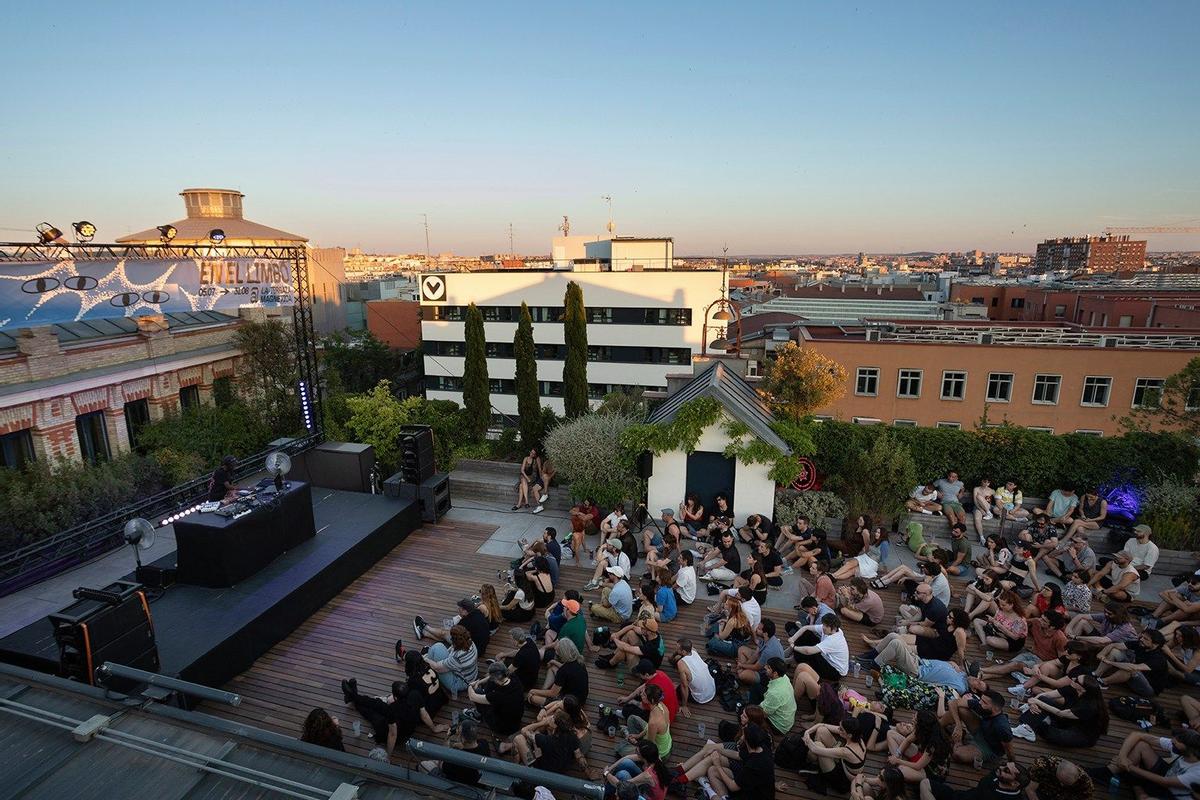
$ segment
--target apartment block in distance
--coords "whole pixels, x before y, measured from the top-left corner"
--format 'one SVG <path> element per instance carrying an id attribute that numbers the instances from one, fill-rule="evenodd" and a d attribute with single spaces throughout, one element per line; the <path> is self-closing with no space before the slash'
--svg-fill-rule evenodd
<path id="1" fill-rule="evenodd" d="M 421 326 L 427 398 L 462 402 L 462 380 L 465 357 L 465 317 L 468 304 L 475 303 L 484 315 L 493 410 L 513 417 L 516 413 L 514 339 L 522 301 L 528 304 L 533 318 L 541 403 L 563 413 L 562 374 L 565 351 L 562 317 L 566 287 L 572 280 L 581 287 L 587 313 L 589 395 L 596 403 L 611 391 L 639 387 L 649 391 L 665 391 L 668 374 L 690 366 L 693 355 L 700 352 L 704 309 L 721 294 L 720 271 L 676 271 L 672 269 L 622 269 L 616 265 L 626 262 L 615 254 L 611 263 L 576 263 L 573 270 L 506 270 L 422 275 L 420 279 Z M 670 247 L 660 240 L 651 250 L 670 265 Z"/>
<path id="2" fill-rule="evenodd" d="M 1143 240 L 1133 240 L 1127 235 L 1118 236 L 1107 235 L 1103 236 L 1068 237 L 1046 240 L 1037 245 L 1035 264 L 1038 271 L 1136 272 L 1144 268 L 1147 242 Z"/>
<path id="3" fill-rule="evenodd" d="M 1067 323 L 919 323 L 897 322 L 855 326 L 800 325 L 789 329 L 790 337 L 842 364 L 849 375 L 844 397 L 817 414 L 863 424 L 960 428 L 973 428 L 986 416 L 988 424 L 1009 423 L 1059 434 L 1074 432 L 1102 436 L 1120 434 L 1119 418 L 1154 398 L 1168 376 L 1178 372 L 1200 353 L 1200 329 L 1088 328 Z"/>

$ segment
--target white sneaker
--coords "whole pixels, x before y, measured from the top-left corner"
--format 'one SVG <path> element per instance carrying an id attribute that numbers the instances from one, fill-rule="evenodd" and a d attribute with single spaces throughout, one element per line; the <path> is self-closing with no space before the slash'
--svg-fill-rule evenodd
<path id="1" fill-rule="evenodd" d="M 539 499 L 539 503 L 540 503 L 544 504 L 548 499 L 548 494 L 542 494 Z"/>
<path id="2" fill-rule="evenodd" d="M 985 520 L 989 520 L 993 519 L 993 514 L 990 512 L 985 512 L 982 517 Z"/>
<path id="3" fill-rule="evenodd" d="M 1007 688 L 1008 693 L 1020 699 L 1024 699 L 1028 693 L 1027 689 L 1022 684 Z"/>
<path id="4" fill-rule="evenodd" d="M 531 513 L 536 514 L 540 514 L 544 510 L 544 506 L 539 504 L 538 506 L 533 509 Z"/>
<path id="5" fill-rule="evenodd" d="M 934 513 L 930 510 L 925 508 L 921 508 L 919 509 L 920 513 L 928 515 L 932 515 Z"/>
<path id="6" fill-rule="evenodd" d="M 1022 723 L 1014 728 L 1012 728 L 1012 734 L 1016 736 L 1031 742 L 1036 741 L 1036 735 L 1032 728 L 1027 724 Z"/>

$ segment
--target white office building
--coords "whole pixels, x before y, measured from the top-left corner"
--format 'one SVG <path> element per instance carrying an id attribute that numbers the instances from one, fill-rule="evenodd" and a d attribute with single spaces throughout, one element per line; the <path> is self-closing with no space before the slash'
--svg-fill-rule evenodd
<path id="1" fill-rule="evenodd" d="M 421 323 L 427 398 L 462 402 L 462 378 L 465 358 L 464 323 L 468 303 L 475 303 L 483 313 L 488 352 L 488 371 L 493 409 L 508 415 L 516 415 L 513 345 L 521 303 L 528 303 L 533 318 L 541 402 L 563 413 L 562 374 L 565 351 L 562 317 L 566 287 L 572 280 L 581 286 L 588 318 L 589 394 L 596 403 L 611 391 L 634 387 L 663 391 L 667 386 L 666 374 L 691 370 L 692 355 L 701 352 L 704 309 L 721 293 L 720 271 L 678 271 L 650 267 L 609 270 L 603 263 L 578 263 L 575 270 L 514 270 L 424 275 L 420 281 Z M 653 255 L 669 264 L 672 257 L 670 240 L 643 240 L 623 253 L 612 251 L 613 258 L 648 259 Z"/>

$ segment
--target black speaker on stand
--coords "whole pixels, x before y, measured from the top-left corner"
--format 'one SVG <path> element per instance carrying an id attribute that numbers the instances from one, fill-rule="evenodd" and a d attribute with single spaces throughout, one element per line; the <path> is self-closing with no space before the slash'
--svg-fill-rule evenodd
<path id="1" fill-rule="evenodd" d="M 146 596 L 140 584 L 124 581 L 117 581 L 100 589 L 79 588 L 72 592 L 78 601 L 49 617 L 59 651 L 61 676 L 95 685 L 95 669 L 108 661 L 152 672 L 159 671 L 159 661 L 153 624 Z M 111 681 L 107 684 L 118 692 L 130 688 Z"/>
<path id="2" fill-rule="evenodd" d="M 401 453 L 400 470 L 405 482 L 419 485 L 433 477 L 435 469 L 433 429 L 426 425 L 406 425 L 401 427 L 400 436 Z"/>

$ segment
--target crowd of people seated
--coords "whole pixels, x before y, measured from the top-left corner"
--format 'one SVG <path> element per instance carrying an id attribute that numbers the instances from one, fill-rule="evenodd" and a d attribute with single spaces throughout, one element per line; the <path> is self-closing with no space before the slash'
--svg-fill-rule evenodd
<path id="1" fill-rule="evenodd" d="M 916 488 L 904 502 L 914 521 L 891 526 L 863 516 L 847 521 L 838 540 L 803 515 L 784 525 L 756 513 L 737 518 L 726 493 L 706 501 L 695 494 L 643 521 L 631 519 L 618 504 L 606 517 L 587 499 L 571 508 L 569 532 L 547 527 L 539 540 L 519 543 L 520 554 L 476 595 L 460 599 L 440 626 L 415 616 L 412 645 L 395 647 L 404 676 L 379 698 L 362 694 L 354 677 L 342 682 L 344 701 L 357 709 L 386 755 L 417 734 L 446 738 L 464 752 L 505 757 L 539 769 L 603 781 L 607 796 L 656 800 L 697 790 L 706 798 L 772 798 L 785 771 L 814 791 L 860 798 L 1089 798 L 1099 791 L 1129 786 L 1138 797 L 1188 798 L 1200 785 L 1200 631 L 1200 570 L 1178 578 L 1153 607 L 1136 605 L 1160 555 L 1147 525 L 1137 525 L 1120 551 L 1100 560 L 1088 538 L 1108 519 L 1108 504 L 1092 490 L 1058 489 L 1029 509 L 1016 482 L 982 480 L 970 491 L 954 470 Z M 1109 733 L 1113 698 L 1150 703 L 1176 685 L 1186 688 L 1180 720 L 1168 720 L 1167 736 L 1132 732 L 1109 764 L 1088 770 L 1065 757 L 1069 749 L 1091 748 Z M 723 701 L 729 692 L 742 699 L 718 732 L 694 753 L 679 752 L 677 719 Z M 315 712 L 304 728 L 309 741 L 342 747 L 336 721 Z M 612 704 L 589 705 L 590 681 L 608 670 L 625 690 Z M 786 621 L 763 612 L 789 581 L 801 598 Z M 460 782 L 475 783 L 480 773 L 428 760 L 419 768 Z M 542 465 L 531 452 L 522 497 L 543 499 Z M 582 588 L 565 587 L 561 568 L 570 559 L 592 572 Z M 1064 751 L 1022 759 L 1013 748 L 1017 737 Z M 922 519 L 944 515 L 949 536 L 927 537 Z M 680 611 L 703 602 L 701 627 L 686 629 Z M 447 724 L 436 720 L 453 698 L 469 704 Z M 496 634 L 511 625 L 514 648 L 500 653 Z M 895 621 L 887 620 L 884 597 L 899 592 Z M 865 675 L 871 697 L 850 688 L 850 679 Z M 878 773 L 864 768 L 872 752 L 884 758 Z M 890 557 L 900 545 L 913 551 L 898 564 Z M 532 798 L 535 787 L 518 783 L 514 792 Z"/>

